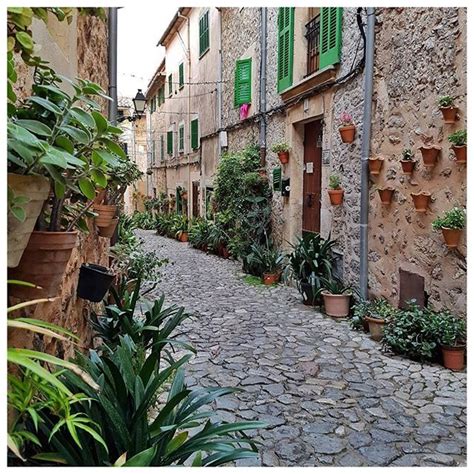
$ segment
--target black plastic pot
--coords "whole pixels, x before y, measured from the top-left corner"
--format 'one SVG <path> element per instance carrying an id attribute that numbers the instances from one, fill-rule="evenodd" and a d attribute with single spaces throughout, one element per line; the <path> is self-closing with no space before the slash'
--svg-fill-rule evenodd
<path id="1" fill-rule="evenodd" d="M 310 306 L 317 306 L 321 305 L 321 295 L 314 295 L 313 288 L 311 284 L 303 281 L 301 282 L 300 283 L 300 293 L 302 294 L 303 298 L 303 304 Z"/>
<path id="2" fill-rule="evenodd" d="M 100 302 L 105 296 L 112 283 L 115 276 L 114 274 L 109 273 L 108 268 L 94 264 L 85 264 L 81 265 L 77 290 L 77 297 L 94 302 Z"/>

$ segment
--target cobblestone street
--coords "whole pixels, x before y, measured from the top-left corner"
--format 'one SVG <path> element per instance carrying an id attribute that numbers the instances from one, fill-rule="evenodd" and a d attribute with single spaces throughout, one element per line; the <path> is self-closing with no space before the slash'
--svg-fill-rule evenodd
<path id="1" fill-rule="evenodd" d="M 244 281 L 239 263 L 193 249 L 187 244 L 156 236 L 154 231 L 138 231 L 146 250 L 153 250 L 171 262 L 162 269 L 161 281 L 155 291 L 156 295 L 164 293 L 168 304 L 174 303 L 184 306 L 192 316 L 184 325 L 186 337 L 198 351 L 188 371 L 189 383 L 207 386 L 220 385 L 244 388 L 244 392 L 219 400 L 219 418 L 229 421 L 245 419 L 267 421 L 269 428 L 258 433 L 263 445 L 257 460 L 245 460 L 237 465 L 297 466 L 409 466 L 466 465 L 466 373 L 453 373 L 437 365 L 423 364 L 382 353 L 380 344 L 374 342 L 365 334 L 352 331 L 347 321 L 336 321 L 302 305 L 299 294 L 295 289 L 282 285 L 275 287 L 253 286 Z"/>

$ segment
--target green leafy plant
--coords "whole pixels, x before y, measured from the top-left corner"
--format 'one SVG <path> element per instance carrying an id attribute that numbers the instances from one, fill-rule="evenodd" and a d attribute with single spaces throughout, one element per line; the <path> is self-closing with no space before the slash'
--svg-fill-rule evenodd
<path id="1" fill-rule="evenodd" d="M 329 185 L 328 183 L 329 188 L 333 190 L 337 190 L 341 189 L 341 180 L 339 176 L 335 175 L 330 175 L 329 178 Z"/>
<path id="2" fill-rule="evenodd" d="M 329 278 L 322 278 L 322 282 L 324 289 L 333 295 L 337 295 L 350 294 L 352 293 L 352 287 L 349 285 L 345 285 L 343 281 L 338 278 L 331 277 Z"/>
<path id="3" fill-rule="evenodd" d="M 210 224 L 207 220 L 200 218 L 196 218 L 190 223 L 189 230 L 189 241 L 192 246 L 196 248 L 203 249 L 207 249 L 209 241 Z"/>
<path id="4" fill-rule="evenodd" d="M 368 313 L 368 310 L 370 306 L 370 302 L 368 301 L 360 300 L 351 307 L 352 314 L 350 318 L 349 322 L 352 328 L 356 330 L 363 330 L 364 326 L 364 321 L 365 317 Z"/>
<path id="5" fill-rule="evenodd" d="M 442 216 L 439 216 L 433 221 L 432 226 L 434 230 L 439 230 L 443 228 L 454 229 L 464 229 L 466 222 L 466 212 L 464 208 L 455 207 L 445 212 Z"/>
<path id="6" fill-rule="evenodd" d="M 412 150 L 410 149 L 404 149 L 402 152 L 402 160 L 405 161 L 413 161 L 414 159 L 414 154 Z"/>
<path id="7" fill-rule="evenodd" d="M 172 227 L 173 237 L 178 238 L 184 232 L 188 232 L 188 225 L 189 225 L 187 216 L 183 214 L 178 214 L 174 216 L 173 223 Z"/>
<path id="8" fill-rule="evenodd" d="M 285 257 L 281 252 L 270 243 L 265 245 L 257 244 L 252 244 L 250 253 L 245 257 L 247 266 L 257 269 L 261 275 L 264 273 L 276 273 L 282 270 Z"/>
<path id="9" fill-rule="evenodd" d="M 151 211 L 147 211 L 141 212 L 136 211 L 133 215 L 133 220 L 137 228 L 148 230 L 152 230 L 156 229 L 157 223 L 157 219 Z"/>
<path id="10" fill-rule="evenodd" d="M 378 298 L 372 301 L 371 301 L 367 309 L 367 315 L 372 318 L 387 321 L 391 320 L 395 316 L 397 315 L 397 309 L 392 306 L 388 301 L 383 298 Z"/>
<path id="11" fill-rule="evenodd" d="M 441 108 L 449 107 L 453 107 L 454 105 L 454 99 L 452 96 L 446 95 L 447 96 L 443 96 L 439 97 L 438 102 L 438 106 Z"/>
<path id="12" fill-rule="evenodd" d="M 462 147 L 467 145 L 467 130 L 459 130 L 455 132 L 448 136 L 448 140 L 454 145 L 452 146 L 457 146 Z"/>
<path id="13" fill-rule="evenodd" d="M 280 142 L 282 143 L 277 143 L 273 144 L 271 150 L 275 153 L 288 152 L 290 149 L 289 145 L 285 142 Z"/>
<path id="14" fill-rule="evenodd" d="M 450 347 L 462 347 L 466 345 L 467 334 L 466 321 L 462 318 L 455 316 L 447 310 L 443 310 L 433 315 L 431 322 L 433 332 L 439 344 Z"/>

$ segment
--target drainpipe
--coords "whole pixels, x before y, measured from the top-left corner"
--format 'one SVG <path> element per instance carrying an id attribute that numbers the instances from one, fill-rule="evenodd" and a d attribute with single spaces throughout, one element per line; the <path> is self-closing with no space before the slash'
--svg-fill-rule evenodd
<path id="1" fill-rule="evenodd" d="M 266 114 L 265 116 L 266 108 L 266 71 L 267 49 L 266 39 L 267 35 L 267 8 L 263 7 L 260 10 L 260 22 L 261 20 L 260 29 L 260 79 L 259 90 L 260 102 L 259 106 L 260 118 L 259 145 L 260 145 L 260 163 L 261 167 L 265 168 L 266 160 Z"/>
<path id="2" fill-rule="evenodd" d="M 367 21 L 365 62 L 364 83 L 364 100 L 363 123 L 361 153 L 361 193 L 360 216 L 360 294 L 362 300 L 368 300 L 368 228 L 369 206 L 369 172 L 368 161 L 370 150 L 371 126 L 371 116 L 373 88 L 374 45 L 375 10 L 372 6 L 367 9 Z"/>
<path id="3" fill-rule="evenodd" d="M 217 130 L 219 131 L 218 140 L 218 161 L 219 163 L 222 154 L 220 140 L 221 142 L 221 137 L 220 133 L 222 129 L 222 77 L 223 73 L 222 54 L 222 10 L 219 6 L 218 10 L 217 29 L 218 52 L 219 60 L 218 58 L 217 83 Z"/>
<path id="4" fill-rule="evenodd" d="M 108 93 L 112 100 L 109 102 L 108 113 L 108 119 L 113 125 L 117 125 L 117 103 L 118 105 L 117 96 L 117 26 L 118 22 L 117 15 L 118 8 L 116 7 L 109 8 L 108 23 L 108 78 L 109 82 Z"/>

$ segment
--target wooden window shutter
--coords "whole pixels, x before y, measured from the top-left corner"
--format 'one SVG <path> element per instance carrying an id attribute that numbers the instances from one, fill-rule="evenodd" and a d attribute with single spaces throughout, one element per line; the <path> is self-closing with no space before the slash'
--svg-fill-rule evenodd
<path id="1" fill-rule="evenodd" d="M 248 59 L 237 60 L 236 65 L 235 71 L 234 98 L 234 106 L 236 107 L 243 104 L 247 103 L 247 104 L 251 103 L 251 76 L 252 62 L 251 58 L 246 58 Z"/>
<path id="2" fill-rule="evenodd" d="M 172 96 L 173 90 L 173 82 L 172 75 L 171 73 L 168 77 L 168 90 L 169 96 Z"/>
<path id="3" fill-rule="evenodd" d="M 179 66 L 179 87 L 181 90 L 184 86 L 184 63 L 181 63 Z"/>
<path id="4" fill-rule="evenodd" d="M 191 121 L 191 148 L 194 150 L 199 148 L 198 124 L 198 119 L 195 119 Z"/>
<path id="5" fill-rule="evenodd" d="M 276 191 L 281 191 L 282 171 L 281 167 L 277 167 L 273 169 L 273 190 Z"/>
<path id="6" fill-rule="evenodd" d="M 202 56 L 209 48 L 209 11 L 207 11 L 199 18 L 199 55 Z"/>
<path id="7" fill-rule="evenodd" d="M 179 126 L 179 132 L 178 143 L 179 149 L 180 151 L 184 151 L 184 125 L 180 125 L 182 126 Z"/>
<path id="8" fill-rule="evenodd" d="M 163 160 L 165 159 L 164 152 L 164 138 L 162 134 L 160 137 L 160 154 L 161 160 Z"/>
<path id="9" fill-rule="evenodd" d="M 320 69 L 321 69 L 334 64 L 339 63 L 342 43 L 342 19 L 343 7 L 325 7 L 320 9 Z"/>
<path id="10" fill-rule="evenodd" d="M 173 155 L 173 133 L 172 131 L 168 131 L 167 134 L 167 152 L 169 155 Z"/>
<path id="11" fill-rule="evenodd" d="M 294 36 L 294 7 L 280 7 L 278 15 L 278 47 L 277 70 L 277 89 L 279 93 L 292 85 L 293 73 Z"/>

